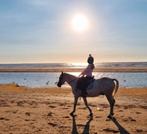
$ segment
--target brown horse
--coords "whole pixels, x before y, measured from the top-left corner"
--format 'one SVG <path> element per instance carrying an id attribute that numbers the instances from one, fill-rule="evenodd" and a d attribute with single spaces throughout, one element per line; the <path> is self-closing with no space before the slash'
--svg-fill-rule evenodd
<path id="1" fill-rule="evenodd" d="M 87 96 L 85 97 L 81 96 L 81 90 L 79 90 L 76 88 L 78 77 L 74 76 L 70 74 L 64 73 L 62 72 L 59 78 L 59 80 L 57 84 L 58 87 L 60 87 L 66 82 L 71 86 L 74 97 L 74 106 L 73 111 L 69 114 L 72 115 L 73 115 L 76 110 L 76 107 L 78 100 L 79 97 L 82 97 L 87 108 L 89 109 L 90 115 L 91 116 L 93 115 L 92 111 L 88 105 L 86 97 L 91 97 L 96 97 L 100 95 L 105 95 L 110 105 L 110 112 L 108 116 L 109 118 L 114 115 L 113 110 L 113 108 L 115 103 L 114 96 L 116 93 L 119 87 L 119 83 L 118 80 L 105 77 L 104 78 L 93 80 L 95 81 L 91 83 L 86 90 L 87 90 Z"/>

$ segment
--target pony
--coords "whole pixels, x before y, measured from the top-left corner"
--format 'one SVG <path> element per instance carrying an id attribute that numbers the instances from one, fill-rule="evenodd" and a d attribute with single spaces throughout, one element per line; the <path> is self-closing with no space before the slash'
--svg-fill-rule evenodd
<path id="1" fill-rule="evenodd" d="M 86 107 L 87 107 L 90 113 L 89 116 L 93 116 L 93 115 L 92 111 L 88 105 L 87 98 L 88 97 L 96 97 L 100 95 L 105 95 L 110 105 L 110 112 L 108 116 L 106 117 L 110 118 L 114 115 L 113 108 L 114 108 L 115 102 L 114 96 L 118 90 L 119 86 L 119 81 L 117 79 L 113 79 L 106 77 L 101 78 L 99 79 L 95 79 L 92 83 L 88 85 L 87 89 L 83 89 L 87 91 L 87 95 L 83 97 L 81 94 L 81 90 L 77 89 L 77 85 L 78 77 L 75 76 L 67 73 L 64 73 L 62 72 L 59 77 L 59 81 L 57 82 L 57 86 L 60 87 L 66 82 L 71 86 L 73 95 L 74 95 L 74 104 L 73 111 L 69 114 L 72 116 L 73 116 L 76 110 L 76 107 L 78 100 L 79 97 L 82 97 Z"/>

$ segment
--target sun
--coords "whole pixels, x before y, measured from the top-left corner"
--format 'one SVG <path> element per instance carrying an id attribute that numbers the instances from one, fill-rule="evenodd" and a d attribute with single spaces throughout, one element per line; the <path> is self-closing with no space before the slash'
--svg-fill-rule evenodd
<path id="1" fill-rule="evenodd" d="M 85 15 L 81 14 L 76 14 L 72 19 L 72 26 L 73 30 L 78 32 L 82 32 L 87 30 L 89 26 L 89 22 L 87 17 Z"/>

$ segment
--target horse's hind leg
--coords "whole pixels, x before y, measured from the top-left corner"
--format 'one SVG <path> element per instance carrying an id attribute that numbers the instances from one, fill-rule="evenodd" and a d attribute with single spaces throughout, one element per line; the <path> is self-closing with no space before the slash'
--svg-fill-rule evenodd
<path id="1" fill-rule="evenodd" d="M 93 115 L 92 111 L 88 105 L 86 97 L 83 97 L 83 98 L 85 105 L 88 109 L 90 113 L 89 116 L 93 116 Z"/>
<path id="2" fill-rule="evenodd" d="M 115 100 L 112 95 L 106 95 L 108 101 L 110 105 L 110 112 L 108 116 L 108 118 L 109 118 L 114 115 L 113 110 L 115 102 Z"/>

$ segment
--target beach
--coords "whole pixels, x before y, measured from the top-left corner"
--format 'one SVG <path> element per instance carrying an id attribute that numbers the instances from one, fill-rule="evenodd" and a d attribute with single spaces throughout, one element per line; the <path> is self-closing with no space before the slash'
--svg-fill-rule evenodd
<path id="1" fill-rule="evenodd" d="M 8 68 L 0 67 L 0 72 L 80 72 L 84 70 L 85 69 L 80 67 L 79 69 L 78 67 L 74 68 L 73 67 L 71 68 L 67 67 L 67 68 L 56 67 L 52 68 L 48 68 L 44 67 L 43 69 L 43 67 L 39 68 L 40 67 L 32 68 L 23 67 L 21 68 L 14 67 L 12 68 Z M 147 72 L 147 67 L 98 67 L 94 69 L 94 72 Z"/>
<path id="2" fill-rule="evenodd" d="M 137 0 L 133 1 L 125 0 L 36 0 L 1 0 L 0 3 L 0 96 L 0 134 L 147 134 L 147 41 L 147 6 L 147 0 Z M 86 96 L 98 96 L 96 97 L 88 97 Z"/>
<path id="3" fill-rule="evenodd" d="M 66 87 L 58 88 L 29 88 L 17 85 L 18 84 L 1 84 L 0 87 L 0 134 L 54 134 L 76 134 L 80 133 L 99 134 L 111 134 L 115 133 L 128 134 L 126 133 L 135 134 L 139 134 L 137 133 L 146 134 L 147 132 L 147 118 L 146 114 L 147 110 L 147 88 L 119 88 L 119 89 L 115 97 L 116 103 L 114 109 L 114 118 L 110 119 L 106 118 L 109 112 L 109 105 L 105 97 L 106 96 L 101 96 L 93 98 L 88 98 L 89 105 L 92 109 L 93 113 L 93 118 L 88 117 L 88 110 L 85 106 L 82 99 L 79 99 L 76 111 L 76 115 L 77 116 L 73 117 L 68 114 L 72 111 L 73 105 L 73 96 L 70 88 L 64 88 Z"/>

